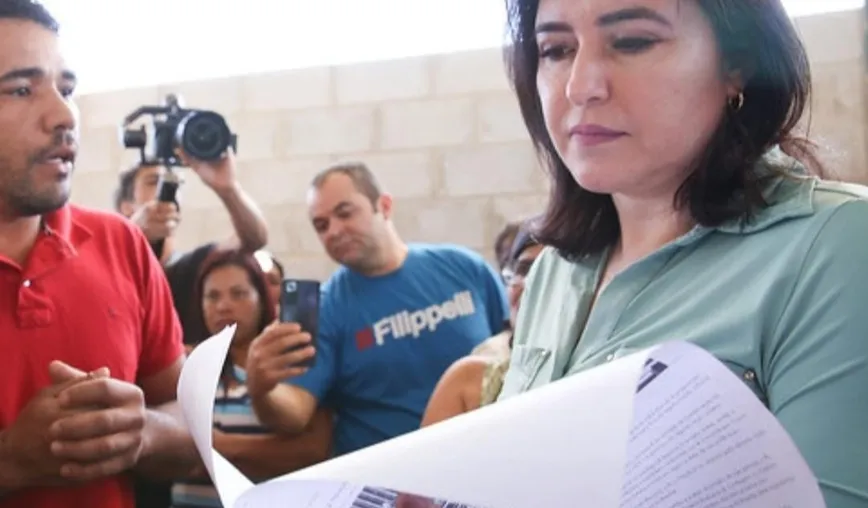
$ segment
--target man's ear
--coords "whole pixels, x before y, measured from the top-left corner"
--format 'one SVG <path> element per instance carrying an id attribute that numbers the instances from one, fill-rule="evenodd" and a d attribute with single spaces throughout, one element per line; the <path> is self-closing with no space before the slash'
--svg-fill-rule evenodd
<path id="1" fill-rule="evenodd" d="M 377 209 L 383 216 L 387 221 L 391 218 L 393 207 L 393 199 L 391 195 L 387 193 L 383 193 L 377 200 Z"/>

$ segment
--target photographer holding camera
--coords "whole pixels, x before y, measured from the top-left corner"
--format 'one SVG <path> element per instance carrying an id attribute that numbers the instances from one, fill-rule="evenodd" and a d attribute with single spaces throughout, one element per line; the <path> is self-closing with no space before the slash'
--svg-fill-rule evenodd
<path id="1" fill-rule="evenodd" d="M 115 197 L 116 210 L 136 223 L 144 233 L 165 269 L 184 332 L 185 342 L 190 348 L 191 337 L 202 336 L 196 328 L 199 321 L 192 288 L 202 262 L 214 248 L 223 247 L 253 253 L 267 243 L 267 228 L 261 213 L 253 200 L 242 188 L 236 176 L 235 135 L 230 132 L 223 117 L 214 112 L 182 109 L 176 96 L 168 95 L 165 106 L 146 106 L 138 109 L 125 119 L 123 136 L 124 148 L 139 148 L 141 156 L 139 163 L 121 174 Z M 223 243 L 211 242 L 184 253 L 178 251 L 176 232 L 181 220 L 181 208 L 177 193 L 182 182 L 176 167 L 188 167 L 218 196 L 228 212 L 234 228 L 234 235 Z M 153 128 L 129 129 L 128 125 L 144 115 L 154 116 Z"/>
<path id="2" fill-rule="evenodd" d="M 235 146 L 238 138 L 231 133 L 223 117 L 214 112 L 183 109 L 177 96 L 168 95 L 164 106 L 143 106 L 132 113 L 123 121 L 123 147 L 140 149 L 140 162 L 121 174 L 115 197 L 116 210 L 134 222 L 142 230 L 165 271 L 183 331 L 184 342 L 189 354 L 197 339 L 208 335 L 202 328 L 201 305 L 195 301 L 194 288 L 201 267 L 211 252 L 217 248 L 237 249 L 253 254 L 267 243 L 267 228 L 258 207 L 242 188 L 236 177 Z M 176 231 L 181 219 L 179 193 L 181 178 L 177 171 L 180 166 L 190 168 L 220 199 L 230 216 L 236 234 L 221 244 L 210 242 L 184 253 L 178 250 Z M 171 483 L 155 484 L 139 479 L 136 483 L 136 505 L 140 508 L 167 508 L 171 502 Z M 136 130 L 128 126 L 145 115 L 152 121 Z"/>

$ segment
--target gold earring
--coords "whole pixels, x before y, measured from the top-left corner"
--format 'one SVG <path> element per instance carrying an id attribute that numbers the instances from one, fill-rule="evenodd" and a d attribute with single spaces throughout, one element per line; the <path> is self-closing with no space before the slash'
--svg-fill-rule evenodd
<path id="1" fill-rule="evenodd" d="M 736 112 L 740 111 L 744 104 L 745 100 L 744 93 L 740 91 L 736 96 L 730 99 L 730 107 Z"/>

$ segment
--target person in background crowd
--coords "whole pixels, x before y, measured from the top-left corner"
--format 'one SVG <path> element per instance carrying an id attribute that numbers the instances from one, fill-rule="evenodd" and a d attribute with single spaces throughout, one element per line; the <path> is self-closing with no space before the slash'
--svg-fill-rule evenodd
<path id="1" fill-rule="evenodd" d="M 275 304 L 275 313 L 277 312 L 281 288 L 281 283 L 284 276 L 284 269 L 282 264 L 273 256 L 265 250 L 258 250 L 253 255 L 260 269 L 264 274 L 269 294 L 270 301 Z M 186 352 L 189 356 L 195 346 L 191 343 L 208 338 L 208 334 L 201 335 L 202 339 L 195 339 L 188 341 L 185 345 Z M 221 251 L 226 249 L 217 249 Z M 200 329 L 205 330 L 205 328 Z"/>
<path id="2" fill-rule="evenodd" d="M 328 406 L 336 411 L 335 454 L 351 452 L 418 429 L 427 402 L 438 380 L 453 362 L 469 353 L 480 342 L 504 329 L 508 313 L 504 284 L 483 257 L 464 248 L 450 245 L 405 244 L 394 227 L 392 197 L 382 191 L 371 171 L 362 163 L 346 163 L 327 168 L 313 180 L 308 199 L 311 222 L 330 257 L 342 265 L 323 286 L 318 337 L 314 343 L 315 363 L 309 370 L 296 366 L 287 349 L 288 343 L 311 338 L 304 333 L 264 336 L 252 342 L 248 360 L 248 389 L 260 421 L 291 434 L 307 427 L 318 406 Z"/>
<path id="3" fill-rule="evenodd" d="M 310 426 L 298 436 L 289 436 L 275 433 L 261 424 L 252 410 L 247 392 L 245 369 L 249 345 L 255 337 L 281 333 L 281 325 L 275 322 L 275 307 L 258 260 L 252 255 L 235 250 L 224 251 L 216 250 L 204 262 L 200 277 L 195 286 L 195 293 L 202 309 L 203 327 L 208 337 L 235 323 L 236 330 L 216 396 L 214 418 L 214 448 L 248 477 L 258 482 L 267 480 L 325 460 L 330 452 L 332 429 L 331 419 L 327 411 L 318 411 Z M 172 490 L 172 508 L 207 507 L 221 507 L 219 496 L 203 468 L 200 474 L 175 484 Z"/>
<path id="4" fill-rule="evenodd" d="M 162 240 L 162 252 L 157 254 L 165 268 L 177 310 L 181 321 L 186 343 L 193 345 L 188 337 L 201 336 L 201 329 L 195 328 L 200 323 L 199 308 L 191 289 L 205 258 L 215 249 L 240 249 L 251 254 L 267 244 L 267 227 L 261 212 L 255 202 L 243 189 L 236 176 L 236 162 L 234 152 L 230 148 L 219 161 L 213 162 L 199 161 L 179 153 L 183 163 L 188 167 L 219 197 L 230 217 L 235 233 L 222 242 L 208 242 L 188 252 L 182 252 L 177 248 L 178 238 L 175 233 L 181 219 L 181 211 L 175 203 L 158 202 L 159 181 L 166 170 L 163 166 L 145 163 L 139 163 L 121 174 L 115 200 L 117 211 L 130 219 L 139 226 L 153 245 Z"/>
<path id="5" fill-rule="evenodd" d="M 196 345 L 194 337 L 202 337 L 200 309 L 192 290 L 203 260 L 216 248 L 230 249 L 238 248 L 251 253 L 264 246 L 267 241 L 266 224 L 254 201 L 243 190 L 236 177 L 235 155 L 230 148 L 223 158 L 215 162 L 198 161 L 179 153 L 183 163 L 197 174 L 204 184 L 213 190 L 223 203 L 231 218 L 235 234 L 222 243 L 208 242 L 188 252 L 178 251 L 176 229 L 181 219 L 181 211 L 175 203 L 158 202 L 159 182 L 166 169 L 159 165 L 140 163 L 121 174 L 115 201 L 118 212 L 132 220 L 145 234 L 152 246 L 160 245 L 161 252 L 157 253 L 165 270 L 171 290 L 174 304 L 182 326 L 185 351 L 189 354 Z M 170 503 L 170 484 L 154 484 L 140 479 L 135 485 L 138 508 L 165 508 Z"/>
<path id="6" fill-rule="evenodd" d="M 524 221 L 508 224 L 499 235 L 495 243 L 497 249 L 502 249 L 506 251 L 502 256 L 498 254 L 502 280 L 510 287 L 515 287 L 509 283 L 514 272 L 514 254 L 513 250 L 517 244 L 524 244 L 533 240 L 530 234 L 533 218 Z M 514 321 L 511 315 L 509 325 L 502 332 L 484 341 L 472 350 L 471 356 L 481 356 L 499 358 L 509 355 L 510 348 L 509 344 L 511 340 Z M 508 230 L 511 243 L 504 245 L 499 244 Z M 470 363 L 475 360 L 466 360 Z"/>
<path id="7" fill-rule="evenodd" d="M 68 204 L 79 138 L 78 111 L 73 99 L 77 79 L 63 57 L 57 22 L 41 4 L 28 0 L 0 1 L 0 257 L 0 387 L 0 505 L 4 508 L 133 508 L 134 502 L 129 479 L 131 473 L 162 479 L 184 474 L 202 465 L 194 444 L 182 420 L 174 397 L 184 358 L 180 328 L 163 271 L 142 233 L 121 217 Z"/>
<path id="8" fill-rule="evenodd" d="M 519 222 L 508 222 L 495 238 L 494 250 L 496 259 L 498 264 L 498 269 L 502 271 L 508 262 L 511 247 L 519 230 L 520 226 Z"/>
<path id="9" fill-rule="evenodd" d="M 542 250 L 542 246 L 534 240 L 531 230 L 534 221 L 527 221 L 521 224 L 514 240 L 511 250 L 505 261 L 503 276 L 507 283 L 507 289 L 510 308 L 510 329 L 485 342 L 495 342 L 486 353 L 477 352 L 455 362 L 446 372 L 437 384 L 426 409 L 421 425 L 425 427 L 492 403 L 497 399 L 503 384 L 503 379 L 509 365 L 512 331 L 521 300 L 525 278 Z"/>
<path id="10" fill-rule="evenodd" d="M 826 181 L 811 144 L 794 134 L 810 98 L 810 70 L 805 50 L 780 0 L 508 0 L 511 40 L 507 52 L 510 74 L 529 133 L 547 164 L 553 182 L 550 202 L 536 236 L 546 247 L 529 274 L 515 329 L 513 355 L 499 401 L 668 340 L 691 341 L 713 354 L 747 384 L 783 425 L 817 477 L 829 508 L 868 506 L 868 455 L 855 452 L 868 446 L 868 348 L 866 344 L 868 285 L 868 193 L 865 187 Z"/>

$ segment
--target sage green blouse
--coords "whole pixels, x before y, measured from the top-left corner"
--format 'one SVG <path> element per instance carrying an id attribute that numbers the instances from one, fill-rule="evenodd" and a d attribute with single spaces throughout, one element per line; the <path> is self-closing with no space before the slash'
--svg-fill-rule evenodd
<path id="1" fill-rule="evenodd" d="M 769 204 L 747 224 L 735 222 L 712 228 L 698 227 L 619 273 L 600 294 L 592 310 L 591 304 L 607 254 L 576 261 L 567 260 L 549 247 L 538 258 L 528 277 L 518 317 L 511 360 L 499 401 L 670 339 L 689 341 L 704 347 L 743 379 L 785 427 L 819 480 L 829 508 L 868 507 L 868 262 L 868 188 L 795 176 L 777 178 L 764 192 Z M 770 156 L 763 164 L 786 164 L 787 159 Z"/>

